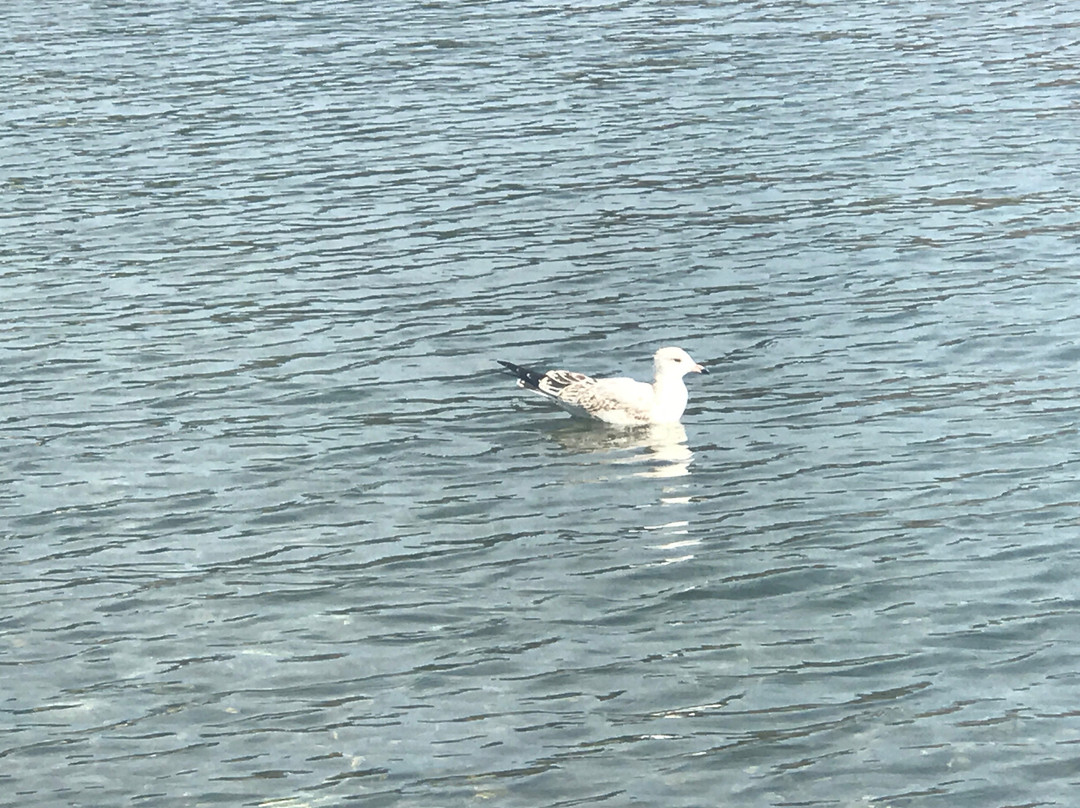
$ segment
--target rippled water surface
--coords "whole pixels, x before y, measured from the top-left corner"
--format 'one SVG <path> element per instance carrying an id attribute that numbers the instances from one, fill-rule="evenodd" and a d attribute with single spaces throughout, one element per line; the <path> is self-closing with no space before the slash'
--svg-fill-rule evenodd
<path id="1" fill-rule="evenodd" d="M 1077 394 L 1080 383 L 1080 10 L 1037 3 L 616 2 L 612 3 L 14 2 L 0 30 L 5 99 L 0 108 L 0 289 L 4 309 L 0 398 L 0 805 L 507 806 L 1073 806 L 1080 783 L 1080 465 Z M 647 377 L 653 350 L 678 343 L 715 372 L 693 380 L 684 431 L 619 432 L 577 423 L 517 390 L 493 360 Z"/>

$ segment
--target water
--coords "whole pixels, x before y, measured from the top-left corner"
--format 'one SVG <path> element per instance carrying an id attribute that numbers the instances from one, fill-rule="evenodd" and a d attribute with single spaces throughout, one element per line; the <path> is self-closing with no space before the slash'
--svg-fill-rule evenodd
<path id="1" fill-rule="evenodd" d="M 4 301 L 0 513 L 0 805 L 404 805 L 1071 806 L 1080 773 L 1077 426 L 1080 139 L 1076 133 L 1080 11 L 1028 3 L 291 4 L 256 0 L 248 4 L 12 3 L 0 39 L 7 101 L 0 112 L 0 285 Z M 715 372 L 693 380 L 684 434 L 627 434 L 579 425 L 518 392 L 493 359 L 645 377 L 653 349 L 674 342 Z"/>

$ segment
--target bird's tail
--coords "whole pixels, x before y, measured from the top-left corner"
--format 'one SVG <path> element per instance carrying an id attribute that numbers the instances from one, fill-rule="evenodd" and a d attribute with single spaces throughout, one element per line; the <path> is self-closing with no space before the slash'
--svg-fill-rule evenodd
<path id="1" fill-rule="evenodd" d="M 520 386 L 529 389 L 539 391 L 539 383 L 545 374 L 513 363 L 501 360 L 496 360 L 519 379 Z"/>

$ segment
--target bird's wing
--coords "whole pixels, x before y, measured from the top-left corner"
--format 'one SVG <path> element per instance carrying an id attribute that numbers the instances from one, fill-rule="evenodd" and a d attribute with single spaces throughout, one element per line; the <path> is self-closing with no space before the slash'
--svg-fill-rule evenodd
<path id="1" fill-rule="evenodd" d="M 586 388 L 596 384 L 596 380 L 582 373 L 564 370 L 552 370 L 545 373 L 536 386 L 539 391 L 555 398 L 561 398 L 563 393 L 569 388 L 576 387 Z"/>
<path id="2" fill-rule="evenodd" d="M 626 378 L 596 379 L 585 376 L 562 387 L 557 396 L 560 402 L 595 418 L 612 423 L 643 423 L 649 421 L 653 402 L 653 389 L 651 385 Z"/>

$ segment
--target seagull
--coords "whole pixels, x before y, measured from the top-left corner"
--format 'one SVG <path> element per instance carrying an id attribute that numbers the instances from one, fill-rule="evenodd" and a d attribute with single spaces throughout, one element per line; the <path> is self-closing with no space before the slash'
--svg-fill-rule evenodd
<path id="1" fill-rule="evenodd" d="M 518 386 L 537 393 L 551 400 L 575 416 L 595 419 L 611 425 L 624 426 L 679 423 L 689 397 L 682 377 L 688 372 L 709 373 L 706 368 L 694 362 L 684 349 L 676 347 L 663 347 L 656 352 L 653 359 L 654 379 L 651 384 L 624 377 L 599 379 L 577 372 L 558 369 L 541 372 L 501 360 L 496 360 L 518 377 Z"/>

